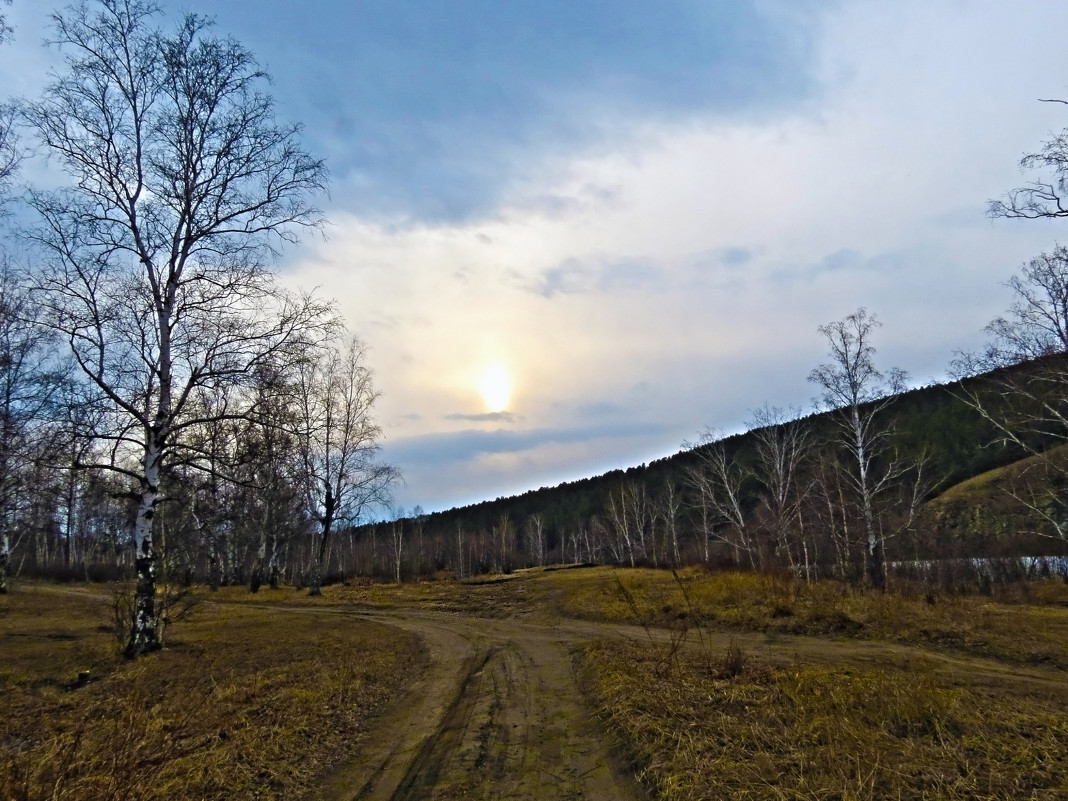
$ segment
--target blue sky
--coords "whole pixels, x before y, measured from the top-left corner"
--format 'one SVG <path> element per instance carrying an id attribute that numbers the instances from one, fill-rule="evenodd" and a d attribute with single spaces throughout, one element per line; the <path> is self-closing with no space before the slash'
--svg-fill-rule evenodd
<path id="1" fill-rule="evenodd" d="M 908 369 L 915 384 L 941 379 L 956 349 L 979 347 L 983 326 L 1010 303 L 1002 283 L 1027 259 L 1065 238 L 1056 224 L 986 219 L 986 202 L 1023 181 L 1017 159 L 1068 123 L 1068 110 L 1037 98 L 1068 97 L 1068 4 L 1008 4 L 986 0 L 694 0 L 687 2 L 453 0 L 291 3 L 268 0 L 168 3 L 165 7 L 214 14 L 220 31 L 243 41 L 270 71 L 280 116 L 304 122 L 306 145 L 327 160 L 332 176 L 327 237 L 289 250 L 278 264 L 285 280 L 335 297 L 351 328 L 367 342 L 380 391 L 386 454 L 407 476 L 397 503 L 432 510 L 535 488 L 669 455 L 707 427 L 735 432 L 764 404 L 809 411 L 815 391 L 805 377 L 825 356 L 816 327 L 866 306 L 884 322 L 877 341 L 880 364 Z M 56 54 L 40 47 L 48 1 L 14 0 L 15 42 L 0 51 L 8 94 L 33 93 Z"/>

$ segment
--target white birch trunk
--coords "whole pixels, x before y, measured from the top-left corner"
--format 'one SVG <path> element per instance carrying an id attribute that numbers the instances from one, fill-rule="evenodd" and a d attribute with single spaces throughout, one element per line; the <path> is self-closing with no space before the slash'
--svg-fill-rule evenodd
<path id="1" fill-rule="evenodd" d="M 7 594 L 7 576 L 9 571 L 10 553 L 10 537 L 6 530 L 0 534 L 0 594 Z"/>
<path id="2" fill-rule="evenodd" d="M 161 448 L 151 432 L 147 438 L 144 462 L 144 481 L 134 528 L 136 583 L 133 616 L 130 638 L 126 650 L 127 657 L 134 657 L 159 649 L 161 642 L 156 611 L 156 556 L 153 535 L 153 522 L 155 509 L 160 497 L 160 466 Z"/>

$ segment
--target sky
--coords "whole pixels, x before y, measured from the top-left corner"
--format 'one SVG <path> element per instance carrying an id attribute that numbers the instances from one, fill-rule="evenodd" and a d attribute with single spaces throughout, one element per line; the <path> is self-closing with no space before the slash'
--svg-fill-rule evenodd
<path id="1" fill-rule="evenodd" d="M 167 14 L 194 11 L 215 16 L 218 32 L 242 41 L 270 73 L 279 118 L 304 123 L 304 145 L 332 171 L 327 230 L 284 252 L 276 266 L 284 282 L 334 299 L 352 331 L 365 341 L 378 390 L 384 457 L 403 471 L 395 505 L 432 511 L 548 486 L 668 456 L 706 431 L 739 432 L 764 404 L 807 414 L 819 392 L 806 377 L 827 355 L 818 327 L 865 307 L 883 323 L 875 340 L 878 367 L 908 370 L 913 386 L 944 380 L 955 351 L 980 348 L 985 325 L 1012 302 L 1004 282 L 1028 259 L 1068 239 L 1066 222 L 988 219 L 987 202 L 1039 175 L 1020 173 L 1018 160 L 1068 124 L 1068 107 L 1039 99 L 1068 97 L 1068 4 L 973 0 L 560 0 L 228 0 L 224 3 L 166 1 Z M 49 2 L 18 0 L 4 10 L 16 36 L 0 50 L 3 95 L 35 93 L 58 54 L 43 47 Z"/>

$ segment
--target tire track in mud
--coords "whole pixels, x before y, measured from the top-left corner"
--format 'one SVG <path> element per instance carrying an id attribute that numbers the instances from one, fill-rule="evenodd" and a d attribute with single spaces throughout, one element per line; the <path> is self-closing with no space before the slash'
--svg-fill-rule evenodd
<path id="1" fill-rule="evenodd" d="M 446 768 L 461 744 L 463 735 L 467 731 L 476 703 L 480 696 L 483 676 L 487 662 L 496 654 L 492 649 L 483 653 L 480 660 L 476 660 L 477 667 L 464 676 L 458 696 L 431 737 L 426 740 L 412 761 L 396 792 L 390 797 L 395 801 L 411 801 L 424 797 L 438 785 Z"/>

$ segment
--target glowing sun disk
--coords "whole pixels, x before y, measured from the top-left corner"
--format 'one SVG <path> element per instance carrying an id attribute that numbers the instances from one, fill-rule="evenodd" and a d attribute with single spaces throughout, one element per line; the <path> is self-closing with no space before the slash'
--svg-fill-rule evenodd
<path id="1" fill-rule="evenodd" d="M 486 409 L 491 413 L 502 412 L 507 409 L 511 395 L 511 380 L 506 370 L 501 367 L 495 367 L 485 374 L 481 381 L 480 388 Z"/>

